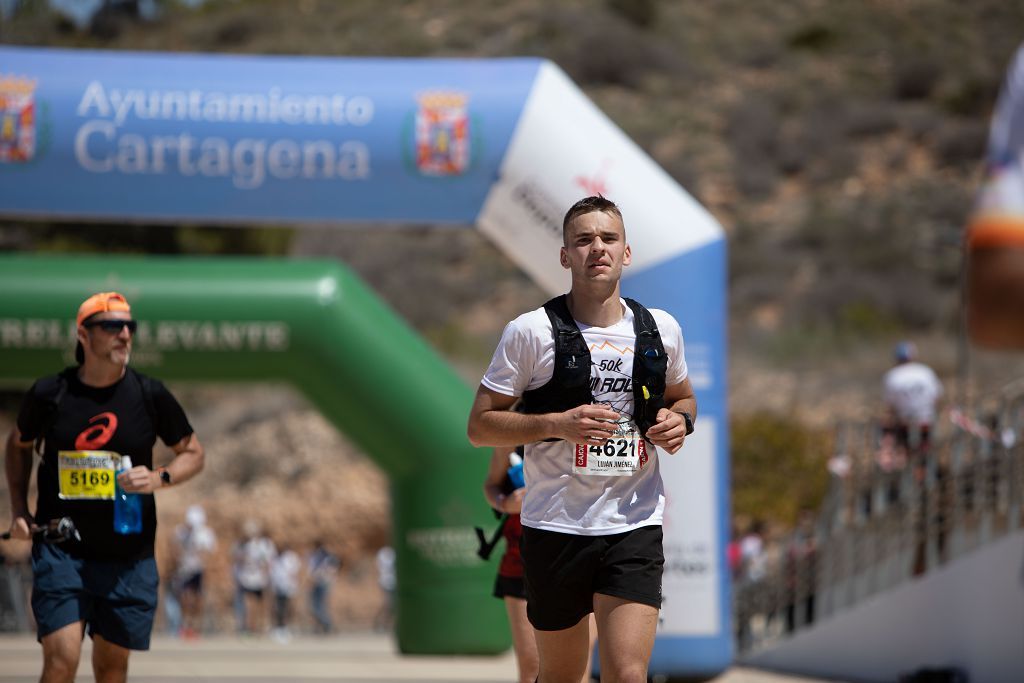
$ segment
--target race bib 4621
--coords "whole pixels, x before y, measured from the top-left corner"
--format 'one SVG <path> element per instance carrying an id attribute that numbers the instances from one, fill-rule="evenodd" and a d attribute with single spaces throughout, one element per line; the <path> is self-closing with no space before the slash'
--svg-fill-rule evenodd
<path id="1" fill-rule="evenodd" d="M 630 476 L 644 467 L 649 459 L 646 443 L 632 422 L 620 423 L 614 435 L 600 444 L 575 444 L 573 470 L 575 474 L 610 476 Z"/>

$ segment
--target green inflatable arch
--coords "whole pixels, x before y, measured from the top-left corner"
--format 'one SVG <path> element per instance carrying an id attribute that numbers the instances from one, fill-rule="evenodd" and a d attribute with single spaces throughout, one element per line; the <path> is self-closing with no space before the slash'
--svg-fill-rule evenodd
<path id="1" fill-rule="evenodd" d="M 401 652 L 413 654 L 483 654 L 504 651 L 510 642 L 501 603 L 489 598 L 495 568 L 477 558 L 474 525 L 490 527 L 495 523 L 482 500 L 481 488 L 489 458 L 468 444 L 464 429 L 473 392 L 435 352 L 360 281 L 337 262 L 228 259 L 45 257 L 7 254 L 0 259 L 0 381 L 20 386 L 71 363 L 77 305 L 90 292 L 116 290 L 126 294 L 140 323 L 132 365 L 165 380 L 285 380 L 298 387 L 321 412 L 383 468 L 390 478 L 397 568 L 397 639 Z"/>

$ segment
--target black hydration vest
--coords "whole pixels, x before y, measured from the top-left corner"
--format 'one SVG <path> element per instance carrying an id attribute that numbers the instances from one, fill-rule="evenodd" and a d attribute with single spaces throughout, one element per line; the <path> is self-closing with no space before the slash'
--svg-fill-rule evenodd
<path id="1" fill-rule="evenodd" d="M 553 375 L 548 383 L 536 389 L 525 391 L 522 398 L 524 412 L 530 414 L 562 412 L 578 406 L 595 403 L 590 387 L 591 371 L 591 356 L 585 340 L 568 309 L 565 294 L 545 302 L 544 308 L 552 324 L 555 354 Z M 667 359 L 658 328 L 650 311 L 634 300 L 625 297 L 625 302 L 633 312 L 635 339 L 632 379 L 632 388 L 634 403 L 634 421 L 645 439 L 648 428 L 654 424 L 659 409 L 665 406 Z"/>

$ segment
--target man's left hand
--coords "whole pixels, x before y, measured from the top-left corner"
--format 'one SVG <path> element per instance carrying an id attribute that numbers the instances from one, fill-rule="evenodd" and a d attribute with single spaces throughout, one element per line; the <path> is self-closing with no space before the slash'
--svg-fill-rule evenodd
<path id="1" fill-rule="evenodd" d="M 676 453 L 682 446 L 686 436 L 686 424 L 682 414 L 663 408 L 658 412 L 655 424 L 648 429 L 646 437 L 654 444 L 671 454 Z"/>
<path id="2" fill-rule="evenodd" d="M 153 493 L 156 489 L 161 487 L 158 473 L 144 466 L 136 466 L 118 475 L 117 482 L 125 492 L 149 494 Z"/>

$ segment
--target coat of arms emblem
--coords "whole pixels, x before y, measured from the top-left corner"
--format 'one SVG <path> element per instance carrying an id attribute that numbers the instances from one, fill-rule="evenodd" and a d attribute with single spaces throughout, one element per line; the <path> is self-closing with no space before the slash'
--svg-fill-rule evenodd
<path id="1" fill-rule="evenodd" d="M 470 153 L 470 142 L 469 119 L 467 111 L 468 96 L 455 92 L 431 92 L 418 96 L 419 106 L 415 120 L 416 165 L 420 172 L 426 175 L 437 176 L 458 175 L 464 172 L 469 165 Z"/>
<path id="2" fill-rule="evenodd" d="M 15 163 L 31 161 L 36 151 L 36 123 L 35 92 L 36 82 L 29 79 L 0 75 L 0 163 Z"/>

